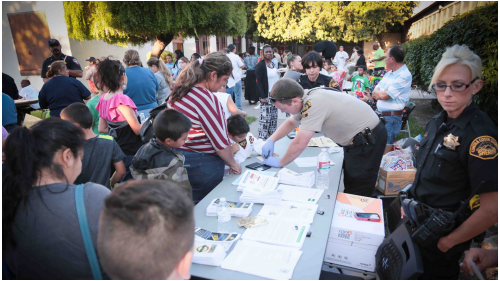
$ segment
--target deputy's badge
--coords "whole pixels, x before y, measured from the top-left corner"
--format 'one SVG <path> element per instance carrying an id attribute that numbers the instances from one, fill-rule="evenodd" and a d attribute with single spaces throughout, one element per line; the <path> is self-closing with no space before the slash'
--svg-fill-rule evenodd
<path id="1" fill-rule="evenodd" d="M 495 159 L 498 154 L 498 148 L 497 141 L 493 137 L 489 136 L 480 136 L 473 140 L 470 146 L 470 150 L 469 151 L 470 155 L 481 159 L 486 160 Z"/>
<path id="2" fill-rule="evenodd" d="M 312 106 L 312 105 L 311 101 L 307 101 L 304 105 L 302 110 L 301 112 L 302 114 L 302 118 L 306 118 L 308 115 L 308 111 Z"/>
<path id="3" fill-rule="evenodd" d="M 449 136 L 444 137 L 444 140 L 443 145 L 449 149 L 454 150 L 455 150 L 456 147 L 460 145 L 460 144 L 458 141 L 459 136 L 454 136 L 451 134 L 447 135 Z"/>
<path id="4" fill-rule="evenodd" d="M 250 144 L 253 144 L 254 140 L 254 138 L 250 136 L 249 139 Z"/>
<path id="5" fill-rule="evenodd" d="M 244 150 L 246 148 L 247 144 L 247 140 L 246 139 L 240 142 L 239 143 L 239 144 Z"/>

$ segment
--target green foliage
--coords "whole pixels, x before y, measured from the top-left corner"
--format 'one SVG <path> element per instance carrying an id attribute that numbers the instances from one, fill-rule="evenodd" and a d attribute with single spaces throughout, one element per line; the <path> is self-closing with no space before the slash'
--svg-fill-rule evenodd
<path id="1" fill-rule="evenodd" d="M 107 43 L 124 44 L 141 44 L 156 40 L 158 36 L 167 35 L 180 35 L 184 37 L 201 36 L 199 35 L 234 36 L 244 34 L 247 29 L 247 22 L 244 2 L 222 1 L 207 2 L 189 1 L 176 2 L 168 1 L 141 2 L 137 1 L 128 2 L 124 1 L 64 1 L 65 18 L 68 29 L 68 33 L 71 38 L 82 40 L 88 40 L 101 39 Z"/>
<path id="2" fill-rule="evenodd" d="M 244 118 L 246 119 L 246 120 L 249 125 L 257 120 L 257 117 L 252 116 L 248 116 Z"/>
<path id="3" fill-rule="evenodd" d="M 406 53 L 405 62 L 413 76 L 413 80 L 421 89 L 428 89 L 431 81 L 434 70 L 446 48 L 458 44 L 465 44 L 481 58 L 482 62 L 482 74 L 484 82 L 483 87 L 479 93 L 475 95 L 475 101 L 481 109 L 487 113 L 495 123 L 498 123 L 498 3 L 492 3 L 477 8 L 467 13 L 458 16 L 448 22 L 442 27 L 430 35 L 420 37 L 403 45 Z"/>
<path id="4" fill-rule="evenodd" d="M 272 1 L 268 2 L 258 2 L 254 16 L 257 26 L 257 33 L 261 37 L 276 41 L 285 42 L 296 40 L 300 43 L 323 40 L 338 40 L 349 41 L 375 40 L 376 36 L 387 32 L 396 26 L 401 26 L 411 15 L 418 2 L 414 1 L 378 1 L 374 2 L 340 1 Z"/>
<path id="5" fill-rule="evenodd" d="M 419 134 L 423 136 L 423 135 L 425 131 L 425 127 L 418 124 L 417 118 L 410 116 L 408 122 L 410 126 L 410 132 L 412 137 L 415 137 L 419 135 Z M 407 133 L 405 132 L 400 132 L 396 137 L 395 141 L 399 141 L 400 140 L 408 137 Z"/>

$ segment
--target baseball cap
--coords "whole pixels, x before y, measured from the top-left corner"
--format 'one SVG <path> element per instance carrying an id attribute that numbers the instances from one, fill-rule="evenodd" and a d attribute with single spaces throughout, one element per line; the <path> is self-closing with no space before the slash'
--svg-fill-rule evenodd
<path id="1" fill-rule="evenodd" d="M 88 57 L 90 58 L 86 59 L 86 61 L 95 62 L 96 62 L 96 61 L 95 57 Z"/>
<path id="2" fill-rule="evenodd" d="M 50 39 L 48 42 L 49 47 L 50 46 L 55 45 L 60 45 L 59 41 L 56 39 Z"/>

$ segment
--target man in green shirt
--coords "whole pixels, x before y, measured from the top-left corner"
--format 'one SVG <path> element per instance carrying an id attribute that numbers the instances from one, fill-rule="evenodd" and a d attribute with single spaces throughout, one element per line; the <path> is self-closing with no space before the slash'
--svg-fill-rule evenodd
<path id="1" fill-rule="evenodd" d="M 374 71 L 384 70 L 385 68 L 385 57 L 384 52 L 380 47 L 378 43 L 374 43 L 373 46 L 374 51 L 375 49 L 374 59 L 369 59 L 370 62 L 375 62 L 375 66 Z"/>
<path id="2" fill-rule="evenodd" d="M 367 77 L 363 77 L 366 70 L 366 66 L 365 65 L 361 65 L 357 67 L 357 72 L 358 70 L 359 74 L 354 73 L 347 78 L 347 81 L 349 81 L 353 82 L 351 91 L 354 92 L 359 91 L 363 92 L 365 89 L 370 87 L 369 79 Z"/>

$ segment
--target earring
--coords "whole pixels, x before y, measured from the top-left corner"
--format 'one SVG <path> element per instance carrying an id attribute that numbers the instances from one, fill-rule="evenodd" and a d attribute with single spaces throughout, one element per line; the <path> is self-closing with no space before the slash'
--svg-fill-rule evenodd
<path id="1" fill-rule="evenodd" d="M 127 87 L 128 86 L 124 83 L 122 87 L 124 91 Z"/>

